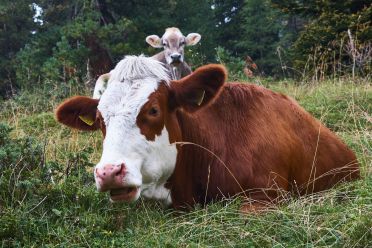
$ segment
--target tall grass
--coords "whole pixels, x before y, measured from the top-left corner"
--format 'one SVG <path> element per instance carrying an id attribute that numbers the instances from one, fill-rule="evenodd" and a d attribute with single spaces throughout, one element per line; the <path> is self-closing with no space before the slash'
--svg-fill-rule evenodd
<path id="1" fill-rule="evenodd" d="M 326 192 L 295 198 L 288 198 L 280 204 L 264 213 L 242 216 L 238 211 L 241 199 L 230 199 L 209 205 L 205 208 L 196 207 L 193 211 L 186 213 L 179 213 L 169 209 L 163 209 L 158 203 L 142 199 L 133 204 L 110 204 L 107 195 L 96 193 L 91 171 L 93 164 L 97 162 L 101 153 L 102 138 L 100 133 L 78 132 L 59 125 L 54 119 L 53 110 L 63 98 L 80 92 L 90 94 L 80 88 L 65 88 L 61 93 L 57 87 L 44 96 L 42 92 L 24 93 L 13 99 L 1 103 L 0 122 L 6 123 L 13 131 L 3 128 L 0 137 L 0 238 L 2 246 L 33 247 L 37 246 L 56 247 L 64 246 L 71 247 L 272 247 L 372 247 L 372 235 L 372 88 L 370 84 L 354 84 L 344 80 L 334 80 L 320 84 L 302 85 L 287 81 L 271 82 L 261 80 L 256 82 L 289 95 L 298 100 L 301 105 L 338 134 L 356 153 L 361 164 L 363 179 L 358 181 L 341 185 Z M 12 157 L 3 155 L 16 147 L 21 148 L 13 151 Z M 7 140 L 6 144 L 1 144 L 1 137 Z"/>

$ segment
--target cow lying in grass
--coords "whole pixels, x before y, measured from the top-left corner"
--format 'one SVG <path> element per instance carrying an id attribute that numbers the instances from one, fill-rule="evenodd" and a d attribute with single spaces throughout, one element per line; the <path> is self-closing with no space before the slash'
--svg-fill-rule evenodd
<path id="1" fill-rule="evenodd" d="M 161 39 L 158 35 L 151 35 L 146 38 L 146 42 L 150 45 L 155 48 L 163 48 L 163 51 L 151 57 L 165 64 L 170 71 L 172 80 L 177 80 L 190 74 L 192 71 L 189 65 L 185 62 L 184 55 L 184 50 L 185 46 L 193 46 L 197 44 L 201 39 L 201 35 L 197 33 L 190 33 L 185 37 L 178 28 L 174 27 L 166 29 Z"/>
<path id="2" fill-rule="evenodd" d="M 104 137 L 102 157 L 93 171 L 98 191 L 109 192 L 112 202 L 124 201 L 128 202 L 137 200 L 141 194 L 146 197 L 162 200 L 178 209 L 191 208 L 197 203 L 204 204 L 230 196 L 240 195 L 256 202 L 253 208 L 262 206 L 263 202 L 274 203 L 280 195 L 279 190 L 303 194 L 325 190 L 342 181 L 348 181 L 359 178 L 359 166 L 354 153 L 333 133 L 303 109 L 291 98 L 256 85 L 237 83 L 225 83 L 227 75 L 225 68 L 220 65 L 210 65 L 202 66 L 189 76 L 177 81 L 170 81 L 166 69 L 157 61 L 143 57 L 126 57 L 114 68 L 112 81 L 99 100 L 81 96 L 76 96 L 66 100 L 56 109 L 56 117 L 58 121 L 70 127 L 82 130 L 94 130 L 101 129 Z M 243 210 L 252 209 L 252 205 L 243 205 Z"/>

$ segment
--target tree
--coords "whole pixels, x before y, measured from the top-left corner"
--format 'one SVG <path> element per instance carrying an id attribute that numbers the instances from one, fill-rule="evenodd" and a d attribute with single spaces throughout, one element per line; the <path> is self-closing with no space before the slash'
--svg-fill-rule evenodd
<path id="1" fill-rule="evenodd" d="M 56 81 L 68 82 L 72 78 L 82 82 L 88 79 L 92 82 L 100 75 L 111 70 L 115 64 L 126 54 L 143 54 L 151 55 L 158 52 L 147 45 L 145 41 L 146 36 L 155 33 L 161 35 L 167 27 L 176 26 L 180 28 L 185 35 L 190 32 L 200 32 L 203 36 L 201 46 L 193 47 L 193 57 L 189 56 L 191 63 L 200 65 L 214 58 L 214 35 L 215 29 L 213 11 L 207 1 L 188 0 L 182 1 L 164 0 L 155 2 L 147 0 L 131 1 L 85 0 L 64 0 L 60 1 L 46 0 L 35 0 L 35 4 L 41 9 L 40 21 L 29 43 L 18 54 L 17 73 L 18 81 L 31 85 L 37 80 L 47 78 Z"/>
<path id="2" fill-rule="evenodd" d="M 216 36 L 216 42 L 218 46 L 221 46 L 235 53 L 237 52 L 236 46 L 238 42 L 244 38 L 242 34 L 242 25 L 244 18 L 241 14 L 244 4 L 244 0 L 213 0 L 211 2 L 214 13 L 215 25 L 217 27 Z"/>
<path id="3" fill-rule="evenodd" d="M 38 27 L 28 45 L 18 53 L 18 61 L 17 70 L 18 80 L 28 84 L 32 84 L 41 77 L 41 79 L 48 78 L 57 81 L 62 81 L 66 82 L 71 79 L 76 79 L 81 82 L 88 80 L 91 82 L 100 75 L 109 71 L 114 67 L 114 61 L 118 60 L 125 54 L 133 51 L 136 43 L 126 38 L 133 29 L 133 24 L 124 17 L 114 16 L 105 0 L 67 0 L 61 1 L 39 0 L 36 5 L 42 10 L 40 18 L 43 22 Z M 32 68 L 29 79 L 24 78 L 25 72 L 30 70 Z"/>
<path id="4" fill-rule="evenodd" d="M 360 47 L 367 46 L 372 39 L 371 19 L 372 13 L 372 4 L 367 0 L 355 0 L 335 1 L 331 0 L 321 1 L 312 0 L 308 1 L 286 0 L 271 0 L 276 7 L 287 13 L 301 17 L 306 21 L 306 24 L 291 48 L 292 58 L 294 67 L 302 71 L 306 68 L 310 71 L 314 72 L 314 77 L 322 76 L 344 70 L 346 64 L 350 64 L 350 55 L 345 52 L 347 42 L 349 41 L 347 30 L 350 29 L 357 38 Z M 366 70 L 370 70 L 370 60 L 360 67 L 362 73 L 367 73 Z"/>
<path id="5" fill-rule="evenodd" d="M 15 72 L 14 70 L 15 56 L 19 49 L 23 47 L 29 40 L 32 35 L 32 31 L 35 29 L 36 25 L 33 19 L 35 12 L 31 0 L 16 0 L 10 1 L 2 0 L 0 6 L 0 97 L 6 96 L 12 88 L 17 86 L 15 83 Z"/>
<path id="6" fill-rule="evenodd" d="M 276 50 L 279 45 L 281 32 L 283 29 L 283 23 L 284 19 L 277 10 L 271 8 L 269 1 L 255 0 L 246 0 L 241 14 L 243 17 L 243 24 L 242 28 L 243 38 L 237 43 L 237 47 L 245 56 L 249 55 L 257 64 L 261 72 L 268 75 L 279 72 L 275 70 L 280 68 L 279 58 L 276 54 Z"/>

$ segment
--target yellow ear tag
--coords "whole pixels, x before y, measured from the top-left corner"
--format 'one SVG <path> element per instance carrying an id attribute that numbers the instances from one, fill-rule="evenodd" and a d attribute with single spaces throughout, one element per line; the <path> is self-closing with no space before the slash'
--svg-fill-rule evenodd
<path id="1" fill-rule="evenodd" d="M 204 99 L 205 93 L 204 89 L 203 91 L 199 97 L 199 99 L 197 103 L 197 104 L 199 107 L 202 103 Z"/>
<path id="2" fill-rule="evenodd" d="M 81 120 L 88 125 L 91 126 L 93 125 L 95 121 L 87 115 L 84 116 L 80 115 L 79 114 L 79 119 Z"/>

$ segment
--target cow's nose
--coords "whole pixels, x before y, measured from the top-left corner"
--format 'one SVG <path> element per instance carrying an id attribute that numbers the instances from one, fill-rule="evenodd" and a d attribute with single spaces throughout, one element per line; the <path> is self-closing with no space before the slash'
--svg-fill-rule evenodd
<path id="1" fill-rule="evenodd" d="M 123 187 L 123 179 L 126 173 L 126 171 L 124 163 L 123 163 L 119 165 L 106 164 L 101 168 L 96 168 L 95 173 L 95 179 L 99 186 L 99 191 L 103 192 L 112 189 L 119 188 Z"/>
<path id="2" fill-rule="evenodd" d="M 172 53 L 171 58 L 173 61 L 174 62 L 179 62 L 181 58 L 181 55 L 179 54 L 173 54 Z"/>

